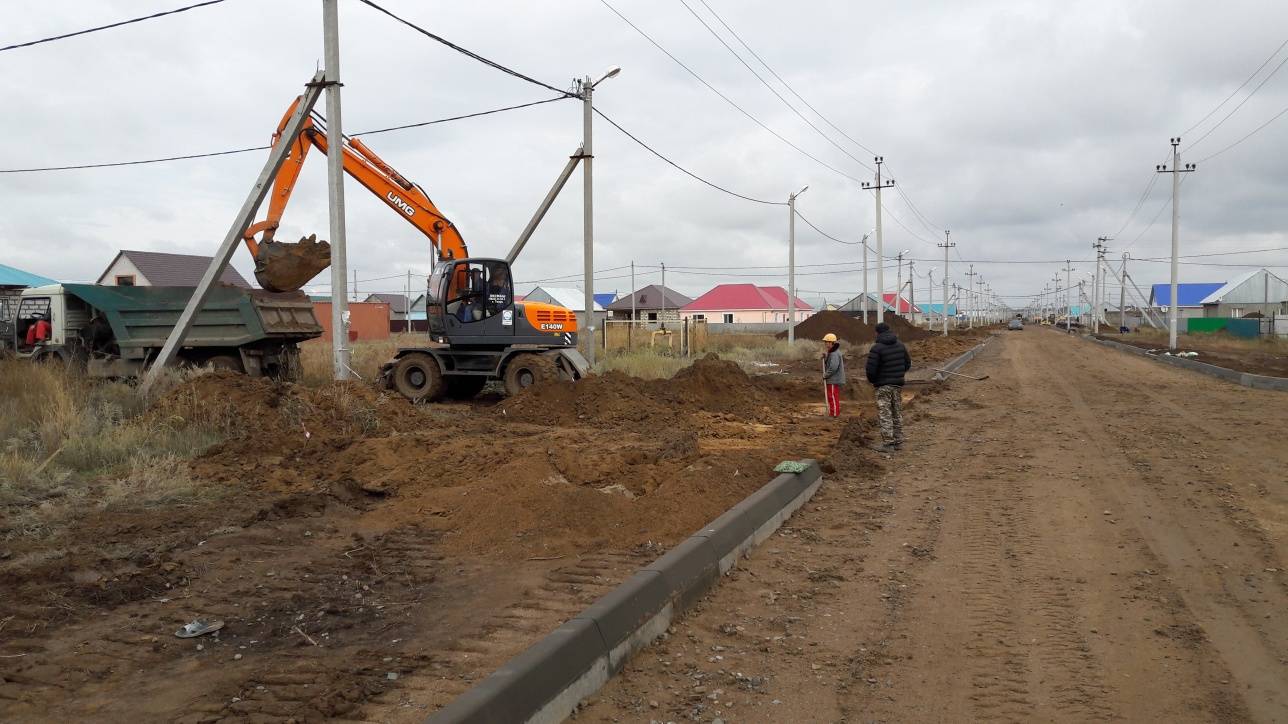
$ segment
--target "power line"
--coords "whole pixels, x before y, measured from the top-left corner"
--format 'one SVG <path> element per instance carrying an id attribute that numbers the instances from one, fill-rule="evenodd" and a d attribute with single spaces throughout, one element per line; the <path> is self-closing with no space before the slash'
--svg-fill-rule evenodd
<path id="1" fill-rule="evenodd" d="M 849 152 L 819 128 L 786 99 L 775 89 L 749 64 L 684 0 L 679 1 L 699 23 L 718 41 L 764 86 L 789 109 L 826 141 L 861 166 L 871 171 L 876 170 Z"/>
<path id="2" fill-rule="evenodd" d="M 89 164 L 11 169 L 0 169 L 0 174 L 10 174 L 89 169 L 129 166 L 223 156 L 271 149 L 271 146 L 255 146 L 214 152 L 147 159 Z M 473 118 L 539 105 L 560 100 L 565 100 L 568 96 L 559 97 L 455 116 L 350 134 L 350 137 L 379 134 L 406 129 L 420 127 Z"/>
<path id="3" fill-rule="evenodd" d="M 856 140 L 847 134 L 813 106 L 805 99 L 772 68 L 760 55 L 755 52 L 731 26 L 704 0 L 699 0 L 703 5 L 738 42 L 790 92 L 821 119 L 840 134 L 858 147 L 874 155 L 878 155 L 875 151 Z"/>
<path id="4" fill-rule="evenodd" d="M 1248 102 L 1288 61 L 1288 55 L 1286 55 L 1274 69 L 1262 79 L 1260 83 L 1250 91 L 1248 95 L 1241 101 L 1236 106 L 1211 128 L 1203 134 L 1186 148 L 1186 152 L 1191 150 L 1210 135 L 1222 125 Z"/>
<path id="5" fill-rule="evenodd" d="M 1281 117 L 1288 113 L 1288 108 L 1285 108 L 1253 130 L 1229 145 L 1201 159 L 1196 163 L 1203 163 L 1232 149 L 1262 130 Z"/>
<path id="6" fill-rule="evenodd" d="M 158 18 L 224 2 L 226 0 L 209 0 L 183 7 L 104 25 L 73 32 L 26 42 L 0 47 L 0 52 L 33 46 L 114 28 Z"/>
<path id="7" fill-rule="evenodd" d="M 809 153 L 771 128 L 744 109 L 708 82 L 636 25 L 605 0 L 600 0 L 601 3 L 655 47 L 737 111 L 793 149 L 822 166 L 843 177 L 859 183 L 859 179 L 844 172 Z M 366 3 L 370 0 L 360 0 Z"/>
<path id="8" fill-rule="evenodd" d="M 395 14 L 370 0 L 359 0 L 359 1 L 435 41 L 448 47 L 468 57 L 514 77 L 518 78 L 568 97 L 575 97 L 573 93 L 535 79 L 520 72 L 484 57 L 452 42 L 417 25 Z"/>
<path id="9" fill-rule="evenodd" d="M 686 175 L 708 186 L 731 196 L 760 204 L 781 206 L 787 203 L 760 199 L 735 192 L 699 176 L 676 163 L 628 131 L 598 108 L 593 108 L 594 112 L 630 139 L 660 159 Z"/>
<path id="10" fill-rule="evenodd" d="M 833 236 L 821 230 L 815 225 L 799 211 L 796 211 L 796 215 L 812 229 L 824 237 L 838 243 L 849 245 L 862 245 L 866 246 L 866 241 L 846 241 Z"/>
<path id="11" fill-rule="evenodd" d="M 1198 127 L 1215 113 L 1228 102 L 1263 70 L 1270 61 L 1279 54 L 1288 43 L 1288 38 L 1282 43 L 1233 91 L 1223 100 L 1214 107 L 1204 116 L 1189 128 L 1182 132 L 1181 136 L 1185 136 Z"/>

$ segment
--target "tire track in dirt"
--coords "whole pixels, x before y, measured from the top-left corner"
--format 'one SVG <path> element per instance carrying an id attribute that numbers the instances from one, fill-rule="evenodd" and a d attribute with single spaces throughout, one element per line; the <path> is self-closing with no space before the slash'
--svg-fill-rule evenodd
<path id="1" fill-rule="evenodd" d="M 1117 413 L 1112 396 L 1099 396 L 1100 416 L 1084 396 L 1066 381 L 1063 369 L 1073 361 L 1087 361 L 1083 349 L 1071 350 L 1073 354 L 1056 354 L 1050 346 L 1039 348 L 1051 373 L 1049 378 L 1071 402 L 1074 421 L 1104 457 L 1091 458 L 1101 474 L 1125 477 L 1129 484 L 1111 492 L 1123 506 L 1131 509 L 1151 549 L 1179 580 L 1178 591 L 1189 613 L 1245 690 L 1239 702 L 1228 702 L 1224 706 L 1246 706 L 1249 714 L 1259 721 L 1288 721 L 1288 696 L 1282 675 L 1288 662 L 1288 632 L 1281 618 L 1283 597 L 1267 597 L 1248 582 L 1246 577 L 1263 571 L 1278 574 L 1283 570 L 1277 558 L 1265 560 L 1266 550 L 1254 551 L 1227 542 L 1231 537 L 1242 538 L 1249 532 L 1245 526 L 1222 525 L 1195 505 L 1166 506 L 1157 487 L 1189 480 L 1192 472 L 1168 460 L 1178 459 L 1178 455 L 1164 455 L 1154 465 L 1164 469 L 1152 482 L 1138 472 L 1132 460 L 1104 431 L 1099 421 L 1105 412 Z M 1201 416 L 1193 394 L 1183 404 L 1167 399 L 1167 406 L 1183 420 Z M 1206 380 L 1194 381 L 1202 396 L 1221 382 Z M 1153 364 L 1120 354 L 1112 360 L 1125 365 Z M 1267 452 L 1262 448 L 1251 464 L 1258 465 Z M 1154 401 L 1162 401 L 1156 393 L 1146 392 Z M 1130 485 L 1132 477 L 1146 485 Z M 1243 391 L 1223 390 L 1241 395 Z"/>

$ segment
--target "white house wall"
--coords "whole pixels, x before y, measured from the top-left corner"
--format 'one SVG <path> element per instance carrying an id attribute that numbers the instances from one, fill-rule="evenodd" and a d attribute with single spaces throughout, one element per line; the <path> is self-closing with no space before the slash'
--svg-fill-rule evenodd
<path id="1" fill-rule="evenodd" d="M 116 276 L 135 276 L 135 286 L 151 286 L 151 282 L 140 272 L 126 256 L 119 256 L 103 275 L 98 279 L 98 284 L 108 286 L 117 286 Z"/>

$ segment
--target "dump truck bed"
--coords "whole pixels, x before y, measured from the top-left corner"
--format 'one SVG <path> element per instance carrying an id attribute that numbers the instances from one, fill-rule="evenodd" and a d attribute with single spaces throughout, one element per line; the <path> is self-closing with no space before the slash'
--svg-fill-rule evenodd
<path id="1" fill-rule="evenodd" d="M 215 287 L 210 293 L 183 342 L 183 347 L 241 347 L 262 341 L 296 342 L 319 337 L 323 331 L 314 314 L 312 304 L 302 292 L 276 293 L 232 287 Z M 64 289 L 100 312 L 112 327 L 116 341 L 123 351 L 161 347 L 177 322 L 194 289 L 190 287 L 138 287 L 65 284 Z"/>

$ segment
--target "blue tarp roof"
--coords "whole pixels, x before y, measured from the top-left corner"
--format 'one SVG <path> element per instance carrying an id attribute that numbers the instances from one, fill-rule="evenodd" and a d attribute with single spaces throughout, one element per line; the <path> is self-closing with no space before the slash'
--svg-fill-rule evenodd
<path id="1" fill-rule="evenodd" d="M 56 280 L 27 272 L 4 264 L 0 264 L 0 286 L 17 286 L 32 287 L 48 285 L 57 283 Z"/>
<path id="2" fill-rule="evenodd" d="M 606 307 L 617 299 L 617 294 L 615 293 L 594 293 L 593 295 L 594 301 L 602 307 Z"/>
<path id="3" fill-rule="evenodd" d="M 1200 306 L 1204 298 L 1222 288 L 1225 283 L 1180 283 L 1178 287 L 1178 306 Z M 1171 302 L 1170 291 L 1170 283 L 1152 284 L 1151 295 L 1151 306 L 1170 306 Z"/>

